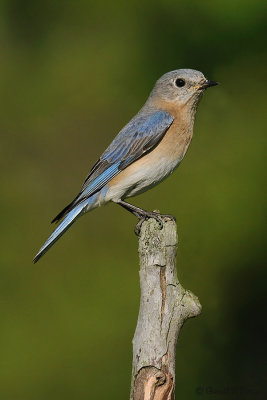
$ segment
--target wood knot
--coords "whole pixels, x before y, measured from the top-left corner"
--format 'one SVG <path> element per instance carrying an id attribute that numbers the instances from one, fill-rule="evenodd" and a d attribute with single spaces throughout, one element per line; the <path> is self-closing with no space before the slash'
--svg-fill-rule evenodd
<path id="1" fill-rule="evenodd" d="M 164 373 L 164 371 L 151 366 L 149 367 L 145 367 L 140 370 L 136 378 L 134 383 L 133 400 L 171 400 L 174 387 L 173 376 L 169 373 Z"/>

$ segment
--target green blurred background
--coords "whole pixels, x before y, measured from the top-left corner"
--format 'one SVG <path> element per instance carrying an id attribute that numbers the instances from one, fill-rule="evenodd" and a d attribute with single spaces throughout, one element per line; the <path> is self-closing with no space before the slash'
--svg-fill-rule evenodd
<path id="1" fill-rule="evenodd" d="M 206 92 L 198 110 L 193 141 L 182 165 L 169 179 L 154 189 L 133 200 L 139 206 L 173 214 L 177 217 L 179 236 L 178 267 L 181 284 L 198 295 L 203 306 L 203 315 L 186 323 L 181 333 L 177 351 L 177 399 L 213 398 L 258 399 L 266 397 L 263 381 L 267 372 L 263 360 L 266 353 L 266 274 L 264 264 L 264 148 L 265 144 L 264 117 L 266 110 L 266 2 L 259 0 L 176 1 L 172 0 L 134 2 L 104 1 L 98 3 L 84 0 L 67 1 L 2 0 L 0 4 L 1 183 L 0 376 L 0 398 L 4 400 L 125 399 L 129 397 L 131 366 L 131 344 L 139 309 L 139 290 L 137 240 L 133 232 L 135 218 L 119 207 L 112 204 L 92 212 L 80 220 L 36 266 L 31 263 L 32 258 L 51 231 L 50 221 L 76 194 L 89 170 L 113 137 L 144 103 L 156 79 L 167 71 L 187 67 L 201 70 L 209 79 L 218 80 L 222 85 Z"/>

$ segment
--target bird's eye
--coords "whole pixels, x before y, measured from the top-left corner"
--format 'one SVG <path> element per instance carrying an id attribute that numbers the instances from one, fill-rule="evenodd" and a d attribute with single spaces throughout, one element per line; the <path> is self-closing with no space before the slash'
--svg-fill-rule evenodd
<path id="1" fill-rule="evenodd" d="M 185 80 L 179 78 L 177 79 L 176 79 L 175 83 L 177 87 L 183 87 L 185 84 Z"/>

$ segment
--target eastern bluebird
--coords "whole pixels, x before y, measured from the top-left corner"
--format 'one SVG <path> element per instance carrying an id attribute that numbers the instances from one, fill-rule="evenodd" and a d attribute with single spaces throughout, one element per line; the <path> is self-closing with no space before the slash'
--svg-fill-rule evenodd
<path id="1" fill-rule="evenodd" d="M 125 198 L 137 195 L 151 188 L 170 175 L 183 159 L 192 138 L 195 115 L 198 103 L 205 89 L 211 86 L 215 86 L 218 82 L 207 80 L 201 72 L 189 69 L 181 69 L 166 73 L 157 81 L 145 104 L 141 109 L 119 133 L 93 167 L 85 181 L 80 192 L 75 199 L 58 214 L 52 222 L 62 221 L 41 248 L 35 257 L 33 262 L 37 262 L 40 258 L 65 232 L 76 220 L 80 216 L 88 211 L 112 201 L 120 205 L 128 210 L 141 220 L 150 217 L 155 218 L 162 227 L 162 215 L 158 213 L 145 211 L 124 201 Z"/>

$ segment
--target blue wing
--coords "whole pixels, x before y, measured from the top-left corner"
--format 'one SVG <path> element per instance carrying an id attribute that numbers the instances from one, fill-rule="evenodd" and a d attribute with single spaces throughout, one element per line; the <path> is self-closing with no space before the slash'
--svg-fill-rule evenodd
<path id="1" fill-rule="evenodd" d="M 69 210 L 84 199 L 92 195 L 104 186 L 115 176 L 129 165 L 153 149 L 160 141 L 173 122 L 174 117 L 166 111 L 161 110 L 151 112 L 146 114 L 142 113 L 137 114 L 118 134 L 97 162 L 86 179 L 79 194 L 52 222 L 60 220 Z"/>

